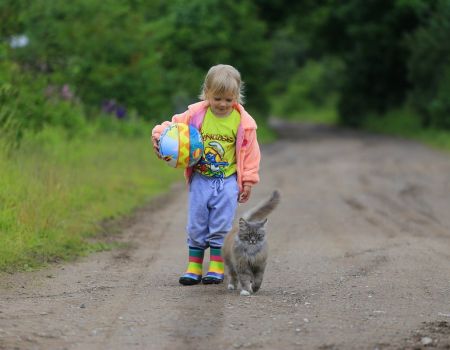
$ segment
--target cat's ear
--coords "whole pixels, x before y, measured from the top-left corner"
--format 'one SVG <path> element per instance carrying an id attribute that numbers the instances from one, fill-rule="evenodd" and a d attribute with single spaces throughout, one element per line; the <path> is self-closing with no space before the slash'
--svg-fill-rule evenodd
<path id="1" fill-rule="evenodd" d="M 266 217 L 266 219 L 262 221 L 261 226 L 264 227 L 266 226 L 268 220 Z"/>
<path id="2" fill-rule="evenodd" d="M 246 230 L 248 225 L 247 221 L 245 219 L 241 218 L 239 220 L 239 229 L 242 230 Z"/>

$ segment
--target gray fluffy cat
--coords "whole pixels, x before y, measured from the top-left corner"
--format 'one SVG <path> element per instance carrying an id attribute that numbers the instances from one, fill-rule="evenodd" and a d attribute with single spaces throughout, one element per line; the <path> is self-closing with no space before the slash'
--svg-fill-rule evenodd
<path id="1" fill-rule="evenodd" d="M 228 271 L 229 279 L 228 289 L 232 290 L 237 288 L 239 283 L 241 287 L 241 295 L 246 296 L 258 291 L 261 285 L 267 261 L 268 253 L 268 248 L 265 228 L 267 221 L 267 216 L 275 209 L 279 202 L 280 198 L 280 194 L 276 189 L 270 197 L 239 219 L 239 227 L 229 232 L 225 238 L 223 249 L 223 257 Z"/>

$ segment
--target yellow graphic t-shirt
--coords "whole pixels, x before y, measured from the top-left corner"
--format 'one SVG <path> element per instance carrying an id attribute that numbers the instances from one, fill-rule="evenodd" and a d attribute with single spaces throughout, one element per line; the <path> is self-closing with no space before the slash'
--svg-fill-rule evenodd
<path id="1" fill-rule="evenodd" d="M 194 168 L 195 171 L 207 176 L 219 178 L 228 177 L 236 172 L 236 136 L 240 120 L 240 115 L 238 111 L 234 109 L 227 117 L 218 117 L 213 114 L 209 107 L 202 123 L 201 131 L 204 147 L 204 154 Z"/>

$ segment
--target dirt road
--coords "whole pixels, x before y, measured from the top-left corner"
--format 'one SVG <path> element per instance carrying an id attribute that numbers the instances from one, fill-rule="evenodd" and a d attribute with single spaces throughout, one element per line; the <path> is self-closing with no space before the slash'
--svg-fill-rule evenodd
<path id="1" fill-rule="evenodd" d="M 184 272 L 187 256 L 184 233 L 187 197 L 184 187 L 181 183 L 171 195 L 139 211 L 121 235 L 121 240 L 130 243 L 130 247 L 94 255 L 72 264 L 59 265 L 45 271 L 0 276 L 0 349 L 323 349 L 450 349 L 450 156 L 412 142 L 371 135 L 298 129 L 293 126 L 287 129 L 287 138 L 263 149 L 261 184 L 255 187 L 250 203 L 239 207 L 240 214 L 278 187 L 282 194 L 282 202 L 268 223 L 270 258 L 261 291 L 250 297 L 241 297 L 237 291 L 229 292 L 224 285 L 183 287 L 178 284 L 179 273 Z"/>

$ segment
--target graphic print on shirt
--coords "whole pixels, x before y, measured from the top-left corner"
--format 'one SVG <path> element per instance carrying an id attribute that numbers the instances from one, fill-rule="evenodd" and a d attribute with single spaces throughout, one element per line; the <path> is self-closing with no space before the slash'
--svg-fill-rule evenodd
<path id="1" fill-rule="evenodd" d="M 208 176 L 224 179 L 224 168 L 230 164 L 223 159 L 225 151 L 220 143 L 216 141 L 210 141 L 207 145 L 204 150 L 204 155 L 198 164 L 200 172 Z"/>
<path id="2" fill-rule="evenodd" d="M 237 164 L 236 161 L 236 142 L 237 132 L 240 122 L 240 115 L 237 110 L 233 110 L 229 116 L 225 117 L 218 117 L 213 114 L 210 108 L 208 108 L 201 126 L 201 134 L 204 146 L 204 150 L 201 160 L 193 167 L 195 171 L 205 176 L 217 179 L 224 179 L 236 173 Z"/>

